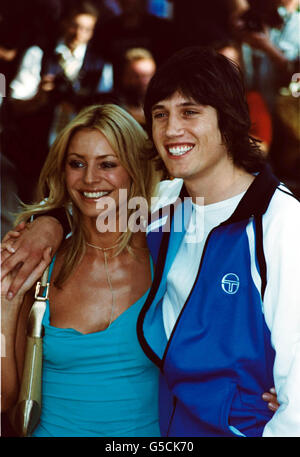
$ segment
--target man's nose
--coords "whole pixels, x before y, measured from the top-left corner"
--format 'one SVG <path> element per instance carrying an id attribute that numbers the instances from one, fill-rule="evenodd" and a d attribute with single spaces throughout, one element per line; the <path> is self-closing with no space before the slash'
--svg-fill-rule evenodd
<path id="1" fill-rule="evenodd" d="M 76 32 L 76 37 L 77 39 L 80 38 L 84 37 L 85 33 L 85 29 L 81 27 L 77 27 Z"/>
<path id="2" fill-rule="evenodd" d="M 167 120 L 166 132 L 165 132 L 167 137 L 175 137 L 180 136 L 184 133 L 184 129 L 181 121 L 176 114 L 172 114 L 170 113 Z"/>
<path id="3" fill-rule="evenodd" d="M 83 33 L 79 30 L 77 30 L 76 34 L 76 38 L 77 40 L 82 39 Z"/>

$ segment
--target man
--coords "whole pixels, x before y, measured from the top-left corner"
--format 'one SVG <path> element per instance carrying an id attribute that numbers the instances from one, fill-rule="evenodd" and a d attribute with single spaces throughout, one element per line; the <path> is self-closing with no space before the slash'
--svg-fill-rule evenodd
<path id="1" fill-rule="evenodd" d="M 92 50 L 90 44 L 98 17 L 98 10 L 88 2 L 80 2 L 71 8 L 61 22 L 60 37 L 54 49 L 43 49 L 38 46 L 31 46 L 26 52 L 22 60 L 18 73 L 10 85 L 10 94 L 3 107 L 3 115 L 6 119 L 2 136 L 3 153 L 12 161 L 18 173 L 17 182 L 19 188 L 18 195 L 23 202 L 31 203 L 34 198 L 34 193 L 37 180 L 49 147 L 56 135 L 84 105 L 90 103 L 92 97 L 100 90 L 110 90 L 112 86 L 112 79 L 106 84 L 106 70 L 110 71 L 111 67 L 106 65 L 103 59 Z"/>
<path id="2" fill-rule="evenodd" d="M 175 179 L 163 182 L 160 189 L 163 197 L 176 205 L 151 222 L 148 229 L 149 246 L 156 265 L 155 278 L 138 323 L 139 340 L 145 352 L 161 369 L 160 398 L 160 423 L 162 436 L 299 436 L 299 393 L 297 389 L 300 377 L 299 336 L 300 320 L 298 268 L 299 253 L 300 205 L 266 168 L 258 147 L 248 135 L 250 123 L 239 70 L 223 56 L 207 49 L 193 48 L 179 52 L 160 67 L 150 83 L 145 102 L 145 116 L 158 153 L 156 159 Z M 261 399 L 261 393 L 273 385 L 273 375 L 280 405 L 273 418 Z M 189 226 L 180 231 L 174 229 L 176 215 L 182 211 L 189 214 Z M 16 263 L 27 258 L 18 250 L 12 257 Z M 200 238 L 197 228 L 204 224 Z M 56 244 L 51 233 L 49 243 Z M 199 204 L 204 198 L 204 210 Z M 55 232 L 61 237 L 61 227 Z"/>
<path id="3" fill-rule="evenodd" d="M 289 276 L 293 270 L 298 276 L 300 212 L 300 204 L 264 166 L 261 154 L 255 142 L 248 135 L 250 124 L 241 78 L 238 69 L 222 56 L 211 51 L 192 48 L 179 53 L 158 69 L 149 86 L 145 102 L 145 116 L 159 156 L 173 177 L 183 179 L 180 200 L 189 195 L 195 204 L 199 196 L 204 198 L 204 211 L 197 216 L 196 204 L 189 211 L 196 213 L 194 226 L 199 227 L 204 218 L 203 238 L 199 243 L 189 243 L 190 229 L 177 233 L 172 222 L 170 231 L 156 231 L 159 223 L 163 226 L 166 218 L 159 219 L 149 226 L 148 242 L 157 266 L 153 286 L 139 320 L 138 329 L 140 341 L 146 353 L 161 369 L 161 430 L 164 435 L 177 436 L 275 436 L 300 434 L 299 412 L 299 396 L 296 391 L 300 378 L 300 367 L 298 354 L 300 319 L 299 303 L 300 289 L 296 279 Z M 273 418 L 261 405 L 260 392 L 273 382 L 273 373 L 280 406 Z M 183 205 L 179 202 L 174 210 L 174 222 Z"/>
<path id="4" fill-rule="evenodd" d="M 118 104 L 120 104 L 125 109 L 144 127 L 145 125 L 145 120 L 143 108 L 145 94 L 149 83 L 156 70 L 156 64 L 152 55 L 147 49 L 141 48 L 132 48 L 125 52 L 125 54 L 120 61 L 118 67 L 119 71 L 115 76 L 114 82 L 115 92 L 111 95 L 116 98 Z"/>
<path id="5" fill-rule="evenodd" d="M 300 52 L 299 29 L 300 23 L 299 0 L 271 0 L 267 2 L 253 1 L 234 1 L 238 4 L 243 3 L 244 14 L 239 15 L 237 6 L 236 16 L 232 18 L 231 25 L 237 39 L 243 43 L 242 48 L 245 67 L 245 76 L 248 87 L 254 87 L 264 94 L 265 99 L 272 114 L 276 113 L 276 99 L 281 88 L 289 83 L 292 74 L 298 71 L 298 64 Z"/>
<path id="6" fill-rule="evenodd" d="M 121 14 L 117 15 L 106 22 L 96 33 L 94 43 L 101 55 L 105 55 L 108 60 L 114 64 L 114 73 L 118 73 L 118 62 L 128 49 L 139 47 L 146 48 L 153 55 L 155 62 L 159 64 L 172 54 L 176 48 L 175 46 L 177 30 L 173 26 L 172 21 L 157 16 L 148 12 L 147 0 L 118 0 Z"/>

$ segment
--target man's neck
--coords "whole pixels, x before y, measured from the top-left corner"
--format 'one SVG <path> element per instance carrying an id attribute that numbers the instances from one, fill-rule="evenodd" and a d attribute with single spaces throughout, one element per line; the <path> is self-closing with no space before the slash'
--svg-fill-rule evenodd
<path id="1" fill-rule="evenodd" d="M 125 29 L 133 29 L 138 28 L 141 23 L 141 19 L 142 15 L 141 14 L 137 12 L 138 13 L 130 13 L 123 14 L 123 25 Z"/>
<path id="2" fill-rule="evenodd" d="M 82 48 L 86 48 L 87 46 L 87 44 L 81 43 L 75 44 L 77 43 L 69 43 L 63 40 L 62 39 L 61 44 L 63 44 L 68 48 L 73 56 L 77 49 Z"/>
<path id="3" fill-rule="evenodd" d="M 188 180 L 184 182 L 188 193 L 192 199 L 195 204 L 197 197 L 204 198 L 204 205 L 206 205 L 223 201 L 235 196 L 247 190 L 255 178 L 255 176 L 240 168 L 233 167 L 232 170 L 224 174 L 221 180 L 216 176 L 216 177 L 206 175 L 193 181 Z"/>

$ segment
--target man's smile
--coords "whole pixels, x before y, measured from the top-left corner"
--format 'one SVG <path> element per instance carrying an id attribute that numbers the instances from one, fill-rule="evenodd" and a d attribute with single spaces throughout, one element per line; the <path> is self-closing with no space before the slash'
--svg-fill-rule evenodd
<path id="1" fill-rule="evenodd" d="M 184 155 L 193 149 L 194 145 L 195 144 L 189 143 L 177 143 L 173 144 L 174 143 L 165 145 L 168 155 L 175 157 L 183 156 Z"/>

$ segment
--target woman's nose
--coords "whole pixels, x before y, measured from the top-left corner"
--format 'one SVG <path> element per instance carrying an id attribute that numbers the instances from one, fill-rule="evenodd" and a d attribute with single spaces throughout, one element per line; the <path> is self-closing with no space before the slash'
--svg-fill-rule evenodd
<path id="1" fill-rule="evenodd" d="M 101 171 L 94 165 L 88 165 L 85 170 L 84 176 L 84 180 L 86 183 L 90 183 L 97 182 L 101 179 Z"/>

